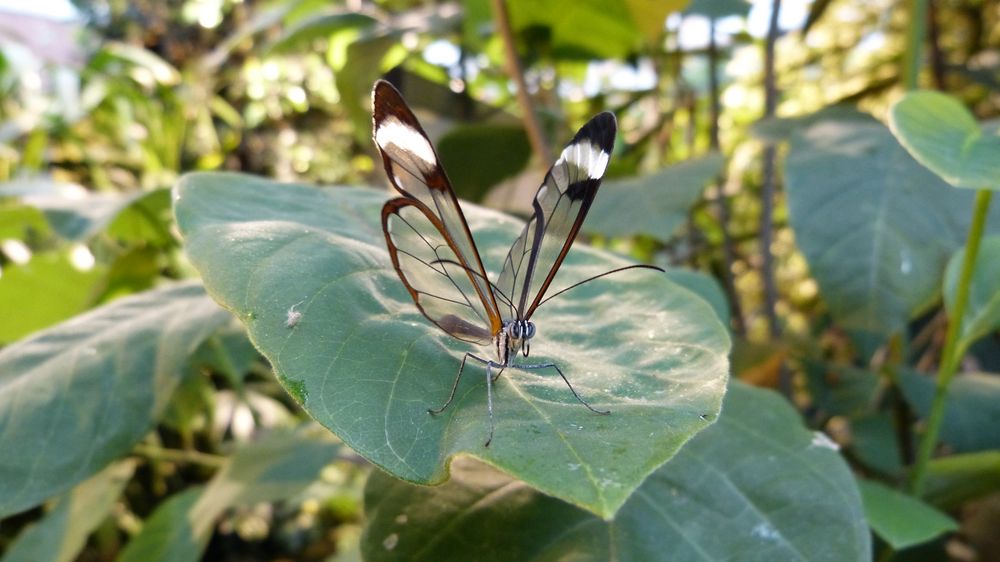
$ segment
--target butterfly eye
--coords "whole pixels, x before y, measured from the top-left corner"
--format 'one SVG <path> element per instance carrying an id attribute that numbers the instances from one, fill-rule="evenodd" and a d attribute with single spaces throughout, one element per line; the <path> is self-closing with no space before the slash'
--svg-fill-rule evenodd
<path id="1" fill-rule="evenodd" d="M 522 326 L 520 322 L 516 322 L 511 325 L 511 337 L 514 339 L 522 339 L 523 333 Z"/>
<path id="2" fill-rule="evenodd" d="M 535 325 L 531 322 L 527 322 L 526 327 L 526 332 L 524 336 L 525 339 L 530 339 L 535 336 L 536 330 Z"/>

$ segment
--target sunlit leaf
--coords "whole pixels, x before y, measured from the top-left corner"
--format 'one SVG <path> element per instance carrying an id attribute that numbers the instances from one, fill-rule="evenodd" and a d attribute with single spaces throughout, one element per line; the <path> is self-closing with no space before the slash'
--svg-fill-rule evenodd
<path id="1" fill-rule="evenodd" d="M 668 459 L 718 411 L 728 371 L 728 336 L 709 306 L 655 272 L 633 271 L 591 282 L 543 305 L 533 319 L 539 324 L 531 362 L 552 361 L 560 365 L 577 390 L 594 405 L 612 409 L 611 416 L 597 416 L 578 404 L 555 373 L 508 370 L 496 381 L 496 435 L 490 448 L 483 447 L 487 429 L 484 369 L 470 363 L 454 403 L 442 416 L 431 417 L 426 410 L 444 403 L 464 351 L 489 354 L 491 350 L 470 348 L 439 330 L 421 316 L 391 268 L 379 222 L 385 192 L 357 189 L 320 190 L 303 186 L 277 184 L 245 175 L 201 174 L 188 176 L 175 188 L 175 212 L 191 258 L 214 297 L 246 323 L 251 338 L 273 366 L 283 385 L 315 419 L 336 433 L 357 452 L 398 477 L 427 484 L 443 481 L 452 455 L 470 453 L 546 491 L 606 516 L 614 513 L 646 475 Z M 486 263 L 499 266 L 522 225 L 518 220 L 467 205 L 466 212 Z M 572 250 L 554 285 L 559 287 L 624 264 L 621 259 L 580 246 Z M 288 323 L 292 309 L 301 315 Z"/>
<path id="2" fill-rule="evenodd" d="M 5 265 L 0 280 L 0 343 L 11 342 L 36 331 L 50 326 L 85 310 L 96 301 L 98 286 L 106 272 L 105 268 L 98 266 L 84 271 L 73 265 L 69 255 L 63 252 L 47 252 L 33 255 L 27 263 Z"/>
<path id="3" fill-rule="evenodd" d="M 361 545 L 366 559 L 420 561 L 499 560 L 863 560 L 869 558 L 870 538 L 851 471 L 826 438 L 801 426 L 797 413 L 775 394 L 734 382 L 718 422 L 689 442 L 674 458 L 648 478 L 610 522 L 537 491 L 472 459 L 462 458 L 454 463 L 451 481 L 438 489 L 415 486 L 376 472 L 370 477 L 365 496 L 368 525 Z"/>
<path id="4" fill-rule="evenodd" d="M 957 187 L 1000 190 L 1000 138 L 994 125 L 985 131 L 961 102 L 952 96 L 935 91 L 916 91 L 908 93 L 891 108 L 889 119 L 893 132 L 914 157 L 949 183 Z"/>
<path id="5" fill-rule="evenodd" d="M 972 209 L 974 192 L 953 189 L 910 157 L 885 127 L 871 118 L 857 117 L 845 119 L 839 110 L 828 119 L 816 119 L 813 124 L 793 134 L 786 166 L 789 216 L 799 246 L 805 255 L 832 315 L 843 327 L 884 335 L 901 328 L 908 320 L 932 304 L 939 293 L 945 265 L 952 252 L 964 243 Z M 1000 230 L 1000 206 L 994 206 L 987 224 L 991 231 Z"/>
<path id="6" fill-rule="evenodd" d="M 1000 236 L 990 236 L 981 240 L 969 289 L 968 299 L 960 333 L 961 348 L 966 348 L 977 340 L 1000 328 Z M 954 317 L 953 311 L 958 282 L 965 253 L 965 248 L 958 250 L 949 262 L 946 271 L 944 283 L 944 300 L 950 317 Z"/>
<path id="7" fill-rule="evenodd" d="M 606 58 L 622 57 L 639 51 L 643 46 L 648 45 L 661 35 L 668 14 L 681 10 L 686 4 L 686 0 L 629 0 L 625 2 L 610 0 L 536 0 L 531 2 L 512 2 L 509 8 L 512 25 L 517 32 L 526 33 L 534 29 L 544 29 L 547 36 L 551 38 L 552 50 L 561 57 Z"/>
<path id="8" fill-rule="evenodd" d="M 69 562 L 76 560 L 88 537 L 103 521 L 111 511 L 134 470 L 135 463 L 129 459 L 112 465 L 77 486 L 58 500 L 57 505 L 40 520 L 23 531 L 5 552 L 1 562 Z"/>
<path id="9" fill-rule="evenodd" d="M 956 530 L 958 526 L 954 520 L 918 499 L 874 481 L 861 479 L 858 483 L 864 504 L 866 517 L 873 530 L 892 547 L 898 550 L 921 544 L 947 532 Z"/>
<path id="10" fill-rule="evenodd" d="M 705 185 L 721 171 L 724 160 L 719 153 L 711 154 L 669 166 L 652 174 L 632 178 L 607 180 L 602 185 L 586 221 L 583 226 L 583 230 L 610 236 L 622 236 L 647 235 L 662 241 L 668 240 L 685 221 L 692 206 L 697 202 Z"/>
<path id="11" fill-rule="evenodd" d="M 79 483 L 131 449 L 156 422 L 178 382 L 191 353 L 210 334 L 229 319 L 229 314 L 217 307 L 198 284 L 188 283 L 169 286 L 112 302 L 0 350 L 0 417 L 4 422 L 0 438 L 0 451 L 18 451 L 16 455 L 0 455 L 0 516 L 20 512 Z"/>
<path id="12" fill-rule="evenodd" d="M 359 30 L 370 29 L 376 24 L 376 20 L 371 16 L 353 11 L 337 9 L 329 13 L 318 13 L 298 21 L 284 30 L 266 49 L 270 52 L 276 54 L 291 53 L 308 47 L 308 43 L 317 39 L 326 38 L 335 33 L 350 29 Z"/>

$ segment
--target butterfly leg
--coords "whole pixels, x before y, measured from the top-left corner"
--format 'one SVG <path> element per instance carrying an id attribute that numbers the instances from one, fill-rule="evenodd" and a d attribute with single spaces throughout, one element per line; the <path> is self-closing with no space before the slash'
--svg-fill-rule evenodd
<path id="1" fill-rule="evenodd" d="M 557 365 L 553 363 L 547 363 L 543 364 L 536 364 L 526 365 L 522 364 L 514 366 L 515 368 L 525 370 L 534 370 L 547 368 L 551 368 L 555 369 L 577 400 L 592 412 L 602 415 L 608 415 L 612 412 L 608 410 L 598 410 L 593 407 L 580 396 L 570 383 L 568 379 Z"/>
<path id="2" fill-rule="evenodd" d="M 479 357 L 471 353 L 466 353 L 462 361 L 454 381 L 448 398 L 444 405 L 436 409 L 429 408 L 427 411 L 432 415 L 437 415 L 443 412 L 452 402 L 456 394 L 457 390 L 466 362 L 470 357 L 473 359 L 485 364 L 489 364 L 490 361 Z"/>
<path id="3" fill-rule="evenodd" d="M 487 401 L 488 406 L 489 428 L 489 432 L 488 437 L 484 443 L 484 447 L 488 447 L 492 440 L 494 432 L 493 401 L 492 391 L 493 384 L 492 367 L 497 365 L 491 361 L 487 361 L 486 364 Z"/>
<path id="4" fill-rule="evenodd" d="M 499 366 L 499 370 L 496 375 L 492 376 L 492 381 L 495 383 L 498 378 L 502 375 L 506 367 L 502 365 L 493 364 L 495 365 L 493 366 Z"/>

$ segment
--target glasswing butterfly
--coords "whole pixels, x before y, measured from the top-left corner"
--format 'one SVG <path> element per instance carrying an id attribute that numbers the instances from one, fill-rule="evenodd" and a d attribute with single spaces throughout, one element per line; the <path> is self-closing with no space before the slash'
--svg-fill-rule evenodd
<path id="1" fill-rule="evenodd" d="M 494 432 L 492 384 L 507 367 L 525 370 L 554 369 L 580 403 L 596 414 L 607 415 L 611 412 L 594 408 L 578 394 L 555 363 L 513 364 L 519 349 L 526 358 L 537 329 L 529 318 L 546 299 L 546 293 L 573 242 L 594 199 L 609 160 L 616 132 L 616 119 L 610 112 L 599 113 L 579 130 L 550 169 L 534 198 L 532 215 L 510 249 L 497 282 L 490 282 L 457 198 L 428 137 L 399 92 L 388 82 L 379 80 L 373 88 L 373 135 L 390 182 L 403 196 L 389 200 L 382 209 L 382 224 L 387 246 L 395 270 L 421 313 L 449 335 L 469 343 L 494 346 L 496 361 L 466 352 L 445 405 L 427 411 L 438 415 L 452 403 L 467 360 L 471 358 L 486 366 L 487 398 L 490 428 L 485 446 L 489 445 Z M 640 267 L 660 270 L 654 266 L 636 265 L 613 270 L 567 287 L 549 298 L 589 281 L 622 270 Z"/>

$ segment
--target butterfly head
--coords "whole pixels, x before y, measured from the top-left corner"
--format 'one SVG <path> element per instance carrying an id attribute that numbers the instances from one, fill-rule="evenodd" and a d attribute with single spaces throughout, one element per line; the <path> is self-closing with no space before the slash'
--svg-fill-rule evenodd
<path id="1" fill-rule="evenodd" d="M 535 326 L 532 322 L 525 320 L 513 320 L 505 323 L 503 329 L 505 333 L 508 348 L 516 351 L 519 347 L 524 356 L 528 357 L 530 349 L 530 339 L 535 336 L 536 330 Z"/>

